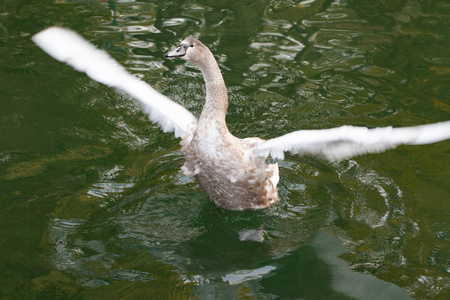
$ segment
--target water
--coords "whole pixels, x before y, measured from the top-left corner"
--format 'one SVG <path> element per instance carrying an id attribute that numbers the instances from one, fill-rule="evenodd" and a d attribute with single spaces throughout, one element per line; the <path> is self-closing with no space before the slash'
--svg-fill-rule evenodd
<path id="1" fill-rule="evenodd" d="M 55 24 L 73 29 L 120 61 L 127 69 L 199 116 L 204 101 L 204 85 L 198 69 L 181 61 L 163 59 L 163 55 L 187 35 L 197 36 L 212 50 L 220 64 L 231 97 L 227 122 L 232 133 L 239 137 L 257 136 L 269 138 L 302 128 L 327 128 L 347 124 L 369 126 L 405 126 L 450 120 L 450 32 L 449 27 L 450 5 L 445 1 L 186 1 L 30 1 L 5 0 L 0 5 L 1 108 L 0 113 L 0 241 L 0 296 L 6 299 L 125 298 L 140 299 L 189 298 L 212 299 L 248 298 L 267 299 L 446 299 L 450 293 L 449 185 L 449 142 L 399 149 L 376 155 L 368 155 L 338 163 L 288 155 L 280 164 L 280 205 L 262 211 L 230 212 L 217 209 L 192 179 L 181 174 L 183 159 L 177 139 L 153 126 L 132 101 L 47 56 L 30 41 L 32 34 Z M 264 223 L 265 242 L 239 242 L 239 232 L 258 228 Z"/>

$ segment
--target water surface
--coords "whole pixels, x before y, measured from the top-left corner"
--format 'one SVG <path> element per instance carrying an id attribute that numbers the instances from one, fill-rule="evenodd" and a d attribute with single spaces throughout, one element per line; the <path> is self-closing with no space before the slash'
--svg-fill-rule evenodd
<path id="1" fill-rule="evenodd" d="M 202 76 L 196 67 L 179 60 L 164 60 L 163 55 L 187 35 L 198 37 L 215 53 L 228 87 L 230 102 L 227 119 L 230 131 L 238 137 L 257 136 L 268 139 L 294 130 L 328 128 L 346 124 L 366 126 L 408 126 L 450 120 L 450 5 L 445 1 L 319 1 L 40 1 L 6 0 L 0 3 L 0 96 L 0 206 L 0 296 L 7 299 L 123 298 L 278 299 L 444 299 L 450 294 L 450 201 L 450 145 L 448 141 L 432 145 L 403 147 L 382 154 L 368 155 L 337 163 L 288 155 L 280 164 L 280 204 L 261 211 L 231 212 L 218 209 L 191 178 L 184 176 L 180 169 L 184 161 L 178 140 L 149 122 L 135 103 L 47 56 L 30 41 L 32 34 L 54 25 L 72 28 L 109 53 L 131 72 L 199 116 L 205 94 Z M 265 242 L 239 242 L 239 232 L 258 228 L 264 223 Z"/>

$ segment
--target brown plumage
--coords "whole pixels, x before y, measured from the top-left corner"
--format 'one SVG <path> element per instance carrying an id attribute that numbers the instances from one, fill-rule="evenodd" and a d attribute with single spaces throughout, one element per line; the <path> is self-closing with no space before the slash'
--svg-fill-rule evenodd
<path id="1" fill-rule="evenodd" d="M 206 86 L 206 101 L 196 127 L 193 123 L 189 132 L 182 137 L 182 150 L 186 159 L 183 169 L 185 174 L 194 177 L 202 188 L 215 203 L 219 207 L 231 210 L 238 210 L 264 208 L 279 201 L 276 185 L 279 179 L 277 164 L 267 165 L 264 158 L 254 155 L 253 149 L 263 141 L 258 138 L 239 139 L 232 135 L 228 130 L 225 119 L 228 105 L 228 99 L 226 87 L 218 65 L 212 53 L 204 44 L 193 38 L 188 38 L 181 42 L 177 49 L 167 54 L 166 57 L 179 57 L 196 63 L 203 75 Z"/>

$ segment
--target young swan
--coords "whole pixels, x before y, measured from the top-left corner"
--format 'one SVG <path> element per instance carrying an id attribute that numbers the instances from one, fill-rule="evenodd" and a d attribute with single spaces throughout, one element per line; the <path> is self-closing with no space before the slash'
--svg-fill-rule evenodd
<path id="1" fill-rule="evenodd" d="M 225 120 L 228 103 L 226 88 L 219 67 L 209 49 L 198 40 L 191 38 L 184 39 L 177 49 L 167 54 L 166 57 L 178 57 L 196 63 L 202 72 L 206 85 L 206 101 L 202 112 L 198 121 L 188 110 L 164 96 L 142 81 L 131 75 L 105 52 L 97 49 L 77 34 L 67 29 L 51 27 L 33 36 L 33 41 L 51 56 L 72 66 L 97 81 L 126 93 L 137 101 L 151 120 L 159 125 L 164 132 L 174 132 L 176 137 L 182 137 L 182 150 L 186 158 L 183 169 L 186 174 L 194 177 L 218 207 L 231 210 L 257 209 L 266 207 L 279 201 L 276 186 L 279 179 L 277 164 L 267 165 L 264 159 L 270 155 L 276 159 L 283 159 L 286 151 L 300 155 L 312 155 L 331 160 L 340 160 L 368 153 L 378 153 L 405 144 L 416 145 L 433 143 L 450 138 L 450 121 L 419 126 L 396 128 L 389 127 L 369 129 L 364 127 L 343 126 L 336 128 L 316 130 L 299 130 L 267 141 L 256 138 L 238 139 L 229 132 Z"/>
<path id="2" fill-rule="evenodd" d="M 193 38 L 188 38 L 181 42 L 177 49 L 164 56 L 168 58 L 175 57 L 182 58 L 197 64 L 203 75 L 206 86 L 206 102 L 196 126 L 192 126 L 190 131 L 181 138 L 182 150 L 186 159 L 183 170 L 186 175 L 194 176 L 202 188 L 215 203 L 219 207 L 231 210 L 239 210 L 263 208 L 279 201 L 276 186 L 279 180 L 278 168 L 277 164 L 266 165 L 264 157 L 257 156 L 253 150 L 263 141 L 257 138 L 238 139 L 229 132 L 225 120 L 228 104 L 228 99 L 226 87 L 218 65 L 212 53 L 204 44 Z"/>

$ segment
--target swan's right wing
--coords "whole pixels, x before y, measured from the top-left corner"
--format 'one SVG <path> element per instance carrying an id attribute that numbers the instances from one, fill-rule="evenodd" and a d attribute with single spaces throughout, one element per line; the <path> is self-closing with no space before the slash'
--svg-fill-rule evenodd
<path id="1" fill-rule="evenodd" d="M 428 144 L 445 140 L 450 138 L 450 121 L 418 126 L 398 128 L 389 127 L 369 129 L 364 127 L 344 126 L 330 129 L 312 130 L 303 130 L 297 131 L 272 139 L 266 141 L 258 145 L 254 151 L 258 156 L 266 157 L 270 155 L 274 158 L 279 159 L 283 159 L 285 150 L 291 152 L 292 154 L 317 156 L 333 161 L 346 159 L 357 155 L 361 155 L 371 153 L 379 153 L 389 149 L 393 149 L 400 145 L 415 145 Z"/>
<path id="2" fill-rule="evenodd" d="M 75 32 L 67 29 L 55 27 L 51 27 L 40 32 L 33 36 L 32 40 L 41 48 L 51 56 L 56 59 L 66 63 L 78 70 L 84 72 L 92 79 L 106 85 L 117 89 L 127 94 L 140 103 L 145 113 L 149 115 L 150 120 L 158 124 L 164 132 L 175 132 L 175 136 L 179 137 L 183 134 L 188 132 L 189 125 L 193 122 L 197 122 L 196 118 L 186 109 L 155 90 L 150 86 L 127 72 L 125 68 L 123 67 L 103 50 L 98 49 Z"/>

